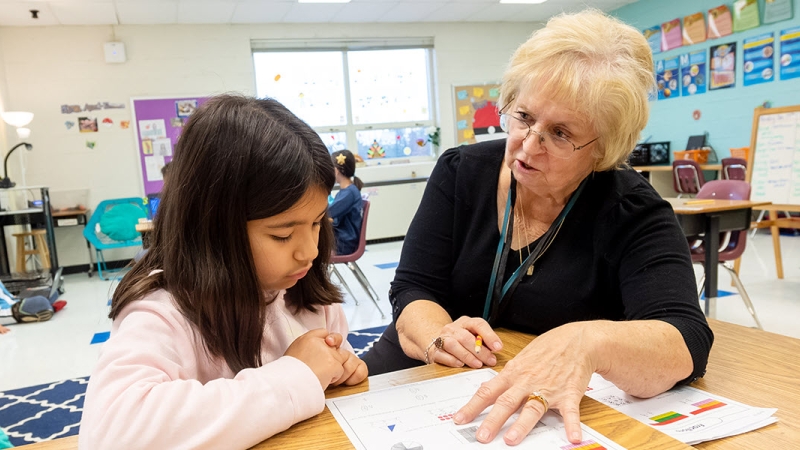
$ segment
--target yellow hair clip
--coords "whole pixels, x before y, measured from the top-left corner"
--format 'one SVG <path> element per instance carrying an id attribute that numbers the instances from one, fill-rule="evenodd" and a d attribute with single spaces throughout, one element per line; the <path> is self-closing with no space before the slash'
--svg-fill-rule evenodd
<path id="1" fill-rule="evenodd" d="M 344 164 L 346 160 L 346 156 L 344 154 L 340 154 L 336 156 L 336 160 L 338 165 L 344 165 Z"/>

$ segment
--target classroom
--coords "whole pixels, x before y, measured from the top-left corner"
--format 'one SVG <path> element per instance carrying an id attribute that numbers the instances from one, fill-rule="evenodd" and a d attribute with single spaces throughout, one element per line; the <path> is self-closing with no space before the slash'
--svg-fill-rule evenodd
<path id="1" fill-rule="evenodd" d="M 506 448 L 572 449 L 795 448 L 800 444 L 800 47 L 800 0 L 0 0 L 0 144 L 4 159 L 0 201 L 0 448 L 62 449 L 113 448 L 312 448 L 339 449 Z"/>

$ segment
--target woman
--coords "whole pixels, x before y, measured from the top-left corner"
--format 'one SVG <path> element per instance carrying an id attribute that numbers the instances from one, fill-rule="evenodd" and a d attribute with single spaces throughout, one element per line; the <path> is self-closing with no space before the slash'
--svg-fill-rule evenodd
<path id="1" fill-rule="evenodd" d="M 502 343 L 491 327 L 502 327 L 539 335 L 455 415 L 456 424 L 470 422 L 488 405 L 495 405 L 477 431 L 479 442 L 490 442 L 510 415 L 524 405 L 520 415 L 502 437 L 508 445 L 520 443 L 549 407 L 560 411 L 570 440 L 580 442 L 579 402 L 594 371 L 634 396 L 651 397 L 683 382 L 691 382 L 704 373 L 713 336 L 699 308 L 687 242 L 670 207 L 643 178 L 624 164 L 648 120 L 648 96 L 654 87 L 652 54 L 641 32 L 599 12 L 589 11 L 553 18 L 515 52 L 504 75 L 499 106 L 507 140 L 488 142 L 449 150 L 442 155 L 428 183 L 423 199 L 406 237 L 400 262 L 390 293 L 395 320 L 365 359 L 372 374 L 433 362 L 450 366 L 493 366 Z M 484 352 L 474 345 L 478 335 L 484 340 Z"/>
<path id="2" fill-rule="evenodd" d="M 356 161 L 353 153 L 348 150 L 335 151 L 331 156 L 335 167 L 335 179 L 340 188 L 333 202 L 328 209 L 328 214 L 332 221 L 336 245 L 336 253 L 340 255 L 346 255 L 354 253 L 358 247 L 362 223 L 362 203 L 361 190 L 363 183 L 355 174 Z"/>

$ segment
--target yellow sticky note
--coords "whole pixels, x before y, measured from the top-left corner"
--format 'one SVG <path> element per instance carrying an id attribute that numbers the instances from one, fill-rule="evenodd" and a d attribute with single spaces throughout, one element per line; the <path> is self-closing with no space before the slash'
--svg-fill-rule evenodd
<path id="1" fill-rule="evenodd" d="M 468 129 L 463 132 L 465 140 L 466 139 L 470 139 L 474 137 L 474 131 L 472 129 Z"/>
<path id="2" fill-rule="evenodd" d="M 463 106 L 459 107 L 459 114 L 462 115 L 466 115 L 468 114 L 470 110 L 470 106 L 468 105 Z"/>
<path id="3" fill-rule="evenodd" d="M 473 89 L 473 96 L 476 97 L 482 97 L 484 93 L 484 92 L 483 88 L 479 88 L 477 87 Z"/>

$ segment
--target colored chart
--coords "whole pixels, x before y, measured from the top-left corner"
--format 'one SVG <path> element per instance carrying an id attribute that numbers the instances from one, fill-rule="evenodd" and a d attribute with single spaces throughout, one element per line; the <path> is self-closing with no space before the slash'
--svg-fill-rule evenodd
<path id="1" fill-rule="evenodd" d="M 699 402 L 693 403 L 692 405 L 700 408 L 691 412 L 692 415 L 696 415 L 711 410 L 724 406 L 726 406 L 726 404 L 717 400 L 711 399 L 710 398 Z"/>
<path id="2" fill-rule="evenodd" d="M 657 423 L 650 425 L 657 426 L 666 425 L 687 418 L 688 416 L 672 411 L 663 414 L 650 417 L 650 419 Z"/>
<path id="3" fill-rule="evenodd" d="M 561 447 L 562 450 L 606 450 L 606 448 L 600 444 L 592 440 L 586 440 L 588 441 L 583 441 L 577 444 L 566 446 Z"/>

